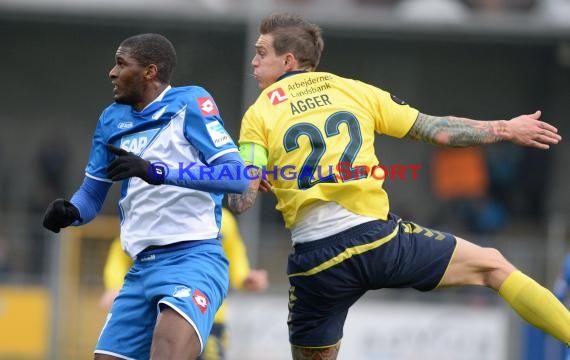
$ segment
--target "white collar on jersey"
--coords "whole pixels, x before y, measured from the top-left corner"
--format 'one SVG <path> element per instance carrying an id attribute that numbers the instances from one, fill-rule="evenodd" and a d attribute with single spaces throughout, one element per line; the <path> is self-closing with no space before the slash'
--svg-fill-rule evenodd
<path id="1" fill-rule="evenodd" d="M 141 112 L 142 112 L 148 108 L 151 105 L 155 102 L 161 101 L 162 99 L 168 91 L 172 88 L 171 85 L 168 85 L 161 94 L 160 94 L 144 108 Z"/>

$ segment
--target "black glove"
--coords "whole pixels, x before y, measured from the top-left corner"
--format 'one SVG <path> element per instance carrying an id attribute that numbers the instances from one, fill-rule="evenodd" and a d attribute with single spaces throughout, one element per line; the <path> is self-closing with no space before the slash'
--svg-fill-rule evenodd
<path id="1" fill-rule="evenodd" d="M 73 204 L 66 200 L 62 199 L 57 199 L 50 203 L 46 210 L 43 221 L 43 226 L 52 232 L 59 233 L 60 229 L 68 226 L 77 220 L 82 221 L 79 211 Z"/>
<path id="2" fill-rule="evenodd" d="M 150 184 L 155 185 L 163 184 L 166 176 L 166 170 L 164 166 L 151 164 L 150 162 L 132 153 L 109 144 L 105 145 L 109 151 L 117 156 L 115 160 L 111 162 L 107 169 L 107 177 L 113 181 L 118 181 L 133 177 L 138 177 Z"/>

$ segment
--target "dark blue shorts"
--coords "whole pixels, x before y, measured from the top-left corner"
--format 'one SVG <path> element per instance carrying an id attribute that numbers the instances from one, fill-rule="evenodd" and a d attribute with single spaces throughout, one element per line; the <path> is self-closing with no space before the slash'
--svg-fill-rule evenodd
<path id="1" fill-rule="evenodd" d="M 343 327 L 349 308 L 368 290 L 387 288 L 412 288 L 422 291 L 432 290 L 439 284 L 451 260 L 457 242 L 453 235 L 424 228 L 412 222 L 404 221 L 395 215 L 390 213 L 388 220 L 367 222 L 335 235 L 311 242 L 296 245 L 288 261 L 288 273 L 290 284 L 288 325 L 290 342 L 294 345 L 308 347 L 323 347 L 333 345 L 342 339 Z"/>

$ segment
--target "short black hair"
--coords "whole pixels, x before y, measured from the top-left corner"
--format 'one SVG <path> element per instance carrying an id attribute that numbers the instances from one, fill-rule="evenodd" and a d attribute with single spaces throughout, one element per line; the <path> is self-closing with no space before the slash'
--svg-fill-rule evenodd
<path id="1" fill-rule="evenodd" d="M 157 79 L 163 83 L 169 84 L 177 61 L 176 51 L 172 43 L 165 37 L 159 34 L 151 33 L 146 33 L 133 36 L 126 39 L 120 44 L 120 47 L 127 48 L 130 55 L 143 66 L 147 66 L 154 63 L 158 69 Z"/>

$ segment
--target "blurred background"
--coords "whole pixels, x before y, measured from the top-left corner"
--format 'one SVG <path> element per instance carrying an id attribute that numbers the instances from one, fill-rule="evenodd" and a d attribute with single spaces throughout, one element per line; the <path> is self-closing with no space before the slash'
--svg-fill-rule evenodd
<path id="1" fill-rule="evenodd" d="M 0 360 L 89 359 L 106 314 L 97 304 L 102 291 L 102 269 L 111 240 L 118 234 L 117 212 L 118 186 L 114 187 L 99 218 L 87 226 L 52 234 L 40 227 L 44 209 L 55 197 L 70 197 L 82 181 L 92 136 L 100 111 L 112 101 L 112 89 L 108 76 L 117 46 L 125 37 L 144 32 L 161 32 L 173 42 L 179 55 L 174 85 L 196 84 L 207 88 L 214 97 L 231 134 L 238 139 L 241 116 L 259 93 L 249 65 L 260 19 L 273 11 L 297 11 L 324 28 L 325 49 L 319 69 L 381 86 L 426 114 L 463 116 L 480 119 L 506 119 L 541 109 L 544 120 L 556 125 L 564 138 L 570 135 L 570 0 L 156 0 L 0 0 L 0 68 L 4 69 L 0 124 Z M 481 245 L 499 248 L 514 264 L 552 290 L 561 273 L 570 238 L 570 144 L 567 139 L 547 152 L 500 144 L 478 149 L 446 150 L 410 141 L 379 137 L 376 144 L 380 161 L 385 165 L 419 166 L 415 181 L 410 171 L 385 182 L 394 212 L 419 223 L 454 233 Z M 433 360 L 559 360 L 560 347 L 525 326 L 491 290 L 476 288 L 420 293 L 409 290 L 383 290 L 368 294 L 349 314 L 340 359 Z M 257 296 L 230 292 L 230 360 L 289 359 L 286 323 L 288 285 L 285 273 L 290 241 L 271 194 L 263 194 L 250 212 L 238 217 L 241 233 L 248 246 L 251 266 L 268 269 L 271 284 L 268 292 Z"/>

